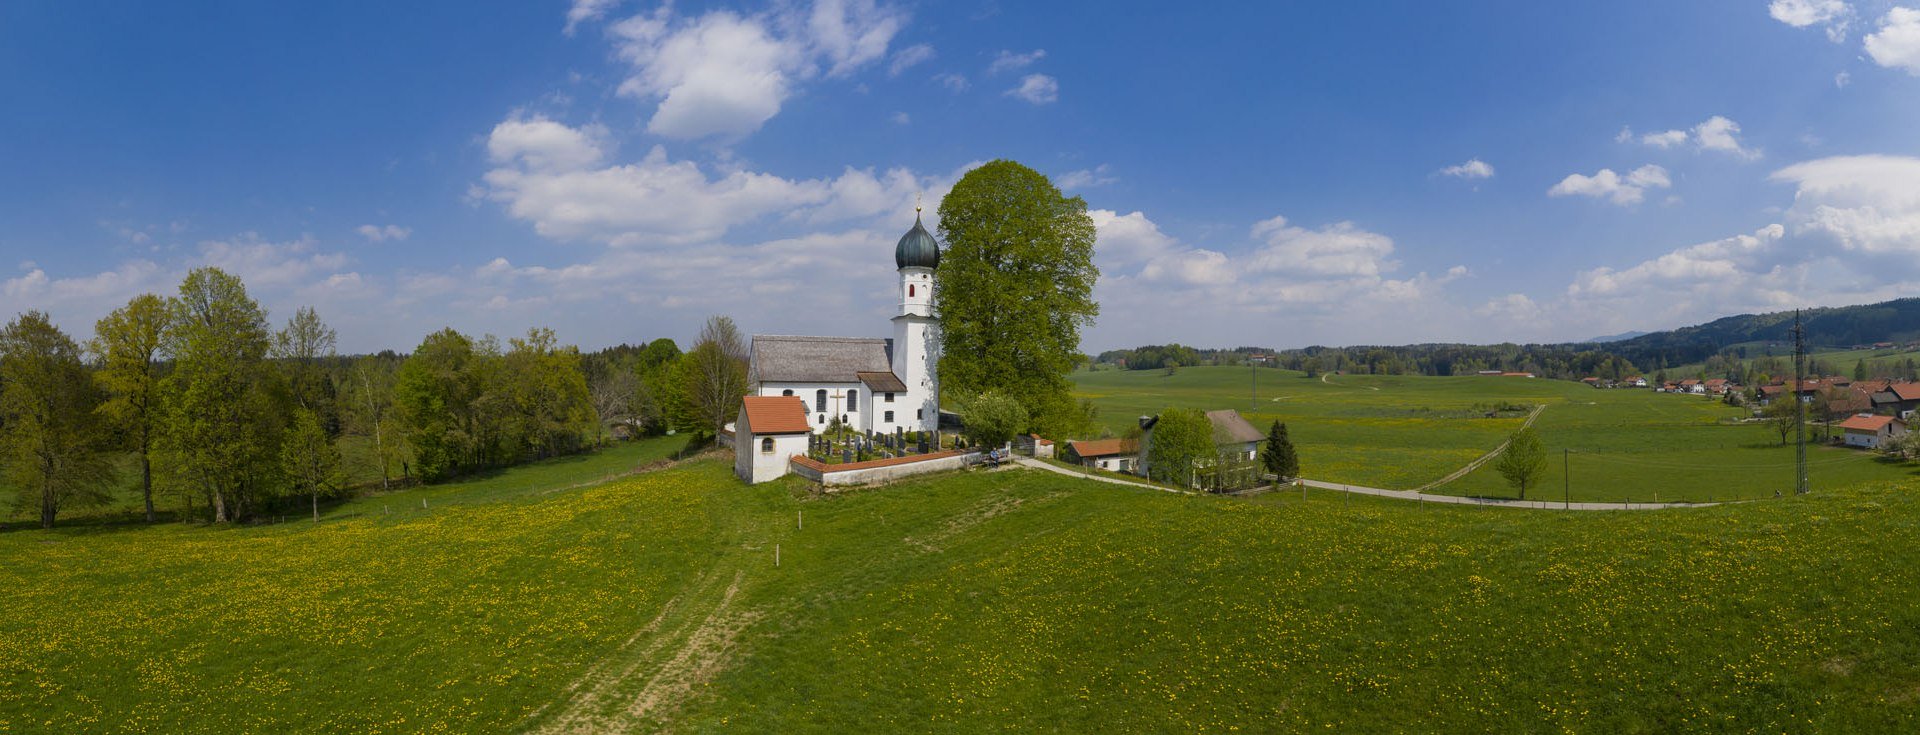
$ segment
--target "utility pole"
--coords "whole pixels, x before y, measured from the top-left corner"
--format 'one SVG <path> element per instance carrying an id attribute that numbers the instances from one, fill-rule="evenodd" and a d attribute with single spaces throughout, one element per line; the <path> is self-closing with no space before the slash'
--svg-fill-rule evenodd
<path id="1" fill-rule="evenodd" d="M 1250 411 L 1258 411 L 1257 384 L 1257 361 L 1267 360 L 1271 356 L 1256 354 L 1249 354 L 1248 359 L 1250 370 L 1252 390 L 1251 397 Z"/>
<path id="2" fill-rule="evenodd" d="M 1793 328 L 1795 383 L 1792 393 L 1795 409 L 1796 459 L 1796 494 L 1807 494 L 1810 490 L 1807 467 L 1805 437 L 1805 404 L 1800 397 L 1800 391 L 1804 389 L 1805 339 L 1800 310 L 1796 309 Z"/>

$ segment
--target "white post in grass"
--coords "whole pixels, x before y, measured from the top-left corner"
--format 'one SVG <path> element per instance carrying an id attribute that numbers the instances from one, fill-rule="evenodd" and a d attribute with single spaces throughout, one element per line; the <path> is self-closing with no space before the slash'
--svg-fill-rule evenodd
<path id="1" fill-rule="evenodd" d="M 780 565 L 780 545 L 776 544 L 774 560 L 777 569 Z"/>

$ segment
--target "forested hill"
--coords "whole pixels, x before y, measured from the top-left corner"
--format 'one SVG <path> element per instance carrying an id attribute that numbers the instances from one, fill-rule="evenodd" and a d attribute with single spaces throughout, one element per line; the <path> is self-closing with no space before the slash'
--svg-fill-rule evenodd
<path id="1" fill-rule="evenodd" d="M 1732 346 L 1756 342 L 1790 343 L 1794 312 L 1784 311 L 1774 313 L 1725 317 L 1704 324 L 1648 334 L 1591 346 L 1626 358 L 1639 366 L 1697 363 Z M 1865 305 L 1811 309 L 1801 312 L 1809 347 L 1846 347 L 1884 342 L 1907 342 L 1920 338 L 1920 298 L 1910 298 Z"/>

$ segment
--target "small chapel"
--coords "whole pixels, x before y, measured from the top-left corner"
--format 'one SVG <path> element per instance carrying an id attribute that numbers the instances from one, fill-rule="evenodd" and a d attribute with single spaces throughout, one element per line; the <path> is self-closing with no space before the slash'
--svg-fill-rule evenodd
<path id="1" fill-rule="evenodd" d="M 941 251 L 935 238 L 926 230 L 916 207 L 916 222 L 896 243 L 897 309 L 892 319 L 892 338 L 753 335 L 750 350 L 749 393 L 758 396 L 792 396 L 804 403 L 811 432 L 820 434 L 837 420 L 851 431 L 880 434 L 936 430 L 939 418 L 939 386 L 937 372 L 941 341 L 939 322 L 933 313 L 935 278 Z"/>

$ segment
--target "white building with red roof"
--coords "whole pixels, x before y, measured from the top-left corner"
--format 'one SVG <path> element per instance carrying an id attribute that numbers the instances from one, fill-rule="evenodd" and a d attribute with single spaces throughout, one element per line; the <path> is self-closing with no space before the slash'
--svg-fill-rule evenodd
<path id="1" fill-rule="evenodd" d="M 735 470 L 738 476 L 749 484 L 770 481 L 788 473 L 790 457 L 807 453 L 811 430 L 807 408 L 799 398 L 791 396 L 744 396 L 734 427 Z"/>
<path id="2" fill-rule="evenodd" d="M 1857 414 L 1839 423 L 1838 427 L 1843 430 L 1843 440 L 1846 445 L 1867 448 L 1876 448 L 1889 441 L 1895 440 L 1905 436 L 1908 430 L 1905 422 L 1898 417 L 1870 414 Z"/>

